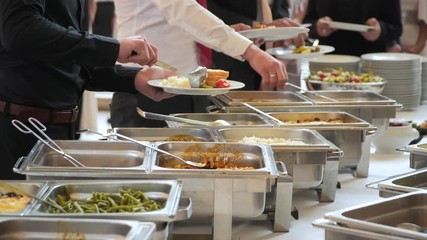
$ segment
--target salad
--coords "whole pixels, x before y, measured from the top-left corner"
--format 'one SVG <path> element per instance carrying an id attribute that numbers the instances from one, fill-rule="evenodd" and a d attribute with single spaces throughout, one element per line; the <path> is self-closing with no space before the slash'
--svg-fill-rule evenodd
<path id="1" fill-rule="evenodd" d="M 382 77 L 375 75 L 371 72 L 366 73 L 356 74 L 354 72 L 344 71 L 341 69 L 337 70 L 333 69 L 330 71 L 318 71 L 315 73 L 311 73 L 308 78 L 310 80 L 338 83 L 362 83 L 379 82 L 383 82 L 384 80 Z"/>

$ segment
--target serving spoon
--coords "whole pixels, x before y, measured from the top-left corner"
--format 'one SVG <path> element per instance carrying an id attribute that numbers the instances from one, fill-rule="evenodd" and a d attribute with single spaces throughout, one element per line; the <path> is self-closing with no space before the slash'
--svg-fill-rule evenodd
<path id="1" fill-rule="evenodd" d="M 200 66 L 198 67 L 193 71 L 189 73 L 184 73 L 180 72 L 177 68 L 170 65 L 162 61 L 158 60 L 155 64 L 155 65 L 168 70 L 176 72 L 180 75 L 188 78 L 191 88 L 200 88 L 201 83 L 206 79 L 207 73 L 207 68 L 205 67 Z"/>
<path id="2" fill-rule="evenodd" d="M 137 110 L 138 114 L 144 118 L 149 119 L 155 120 L 172 121 L 185 123 L 194 125 L 209 126 L 230 126 L 232 125 L 228 122 L 224 120 L 219 119 L 212 122 L 209 122 L 191 119 L 177 117 L 175 116 L 166 115 L 155 113 L 148 112 L 144 111 L 137 107 Z"/>

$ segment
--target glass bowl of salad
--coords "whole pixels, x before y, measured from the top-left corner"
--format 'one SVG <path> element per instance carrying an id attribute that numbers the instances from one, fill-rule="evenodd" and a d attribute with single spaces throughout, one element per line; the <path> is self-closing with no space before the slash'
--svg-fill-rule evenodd
<path id="1" fill-rule="evenodd" d="M 385 87 L 386 81 L 381 77 L 373 74 L 372 72 L 356 74 L 356 73 L 347 71 L 331 69 L 332 70 L 319 71 L 311 73 L 306 80 L 308 89 L 313 90 L 353 90 L 368 91 L 377 93 L 381 93 Z"/>

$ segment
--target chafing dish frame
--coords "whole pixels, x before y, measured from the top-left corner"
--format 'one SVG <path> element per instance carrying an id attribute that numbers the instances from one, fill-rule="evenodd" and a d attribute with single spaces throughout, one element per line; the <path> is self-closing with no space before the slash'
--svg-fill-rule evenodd
<path id="1" fill-rule="evenodd" d="M 427 167 L 427 143 L 422 143 L 424 144 L 416 144 L 405 146 L 396 150 L 406 152 L 410 152 L 410 158 L 409 156 L 410 163 L 409 167 L 413 169 L 419 169 Z"/>

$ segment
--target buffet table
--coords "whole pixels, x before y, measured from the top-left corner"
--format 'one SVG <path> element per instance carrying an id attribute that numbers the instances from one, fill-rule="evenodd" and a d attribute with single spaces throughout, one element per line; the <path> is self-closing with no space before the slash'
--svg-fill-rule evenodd
<path id="1" fill-rule="evenodd" d="M 324 229 L 313 227 L 312 222 L 317 219 L 322 218 L 325 213 L 334 211 L 378 200 L 380 199 L 378 190 L 365 188 L 366 184 L 381 180 L 394 175 L 415 171 L 409 167 L 409 153 L 403 152 L 396 152 L 392 154 L 379 154 L 375 153 L 375 149 L 371 147 L 371 154 L 369 174 L 368 178 L 355 178 L 352 172 L 346 170 L 339 173 L 338 179 L 341 188 L 337 189 L 336 194 L 335 202 L 322 202 L 316 201 L 316 192 L 307 190 L 296 190 L 293 194 L 293 204 L 298 211 L 298 220 L 292 219 L 290 232 L 276 233 L 272 231 L 272 224 L 268 221 L 235 221 L 233 227 L 233 239 L 293 239 L 324 239 Z M 192 239 L 201 239 L 199 237 L 208 234 L 212 231 L 211 227 L 211 223 L 175 223 L 174 230 L 174 239 Z M 400 119 L 410 120 L 419 123 L 427 118 L 424 113 L 427 113 L 427 104 L 419 107 L 416 111 L 398 112 L 396 117 Z M 421 143 L 427 142 L 427 139 L 423 139 Z"/>

